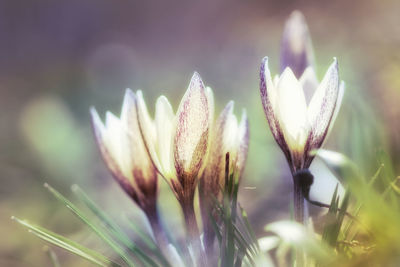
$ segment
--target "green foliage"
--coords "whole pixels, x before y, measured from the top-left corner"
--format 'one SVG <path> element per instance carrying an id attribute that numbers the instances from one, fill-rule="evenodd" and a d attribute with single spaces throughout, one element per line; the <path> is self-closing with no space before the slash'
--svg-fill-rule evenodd
<path id="1" fill-rule="evenodd" d="M 379 151 L 376 172 L 368 178 L 364 176 L 355 163 L 340 153 L 327 151 L 317 154 L 339 179 L 346 188 L 344 196 L 340 195 L 337 186 L 327 211 L 322 220 L 319 232 L 292 221 L 283 221 L 271 223 L 264 227 L 269 236 L 258 239 L 251 226 L 246 213 L 238 202 L 239 180 L 237 175 L 229 170 L 229 164 L 226 164 L 225 187 L 221 189 L 223 197 L 219 200 L 214 198 L 214 208 L 210 213 L 210 218 L 215 234 L 219 250 L 215 264 L 210 262 L 212 266 L 230 267 L 249 266 L 287 266 L 296 265 L 296 261 L 291 256 L 293 251 L 301 251 L 305 257 L 301 263 L 305 266 L 365 266 L 366 264 L 380 266 L 394 265 L 398 262 L 400 253 L 400 212 L 399 208 L 400 196 L 399 177 L 395 177 L 395 172 L 388 156 Z M 167 255 L 168 250 L 160 249 L 158 244 L 131 220 L 127 220 L 129 228 L 135 233 L 137 243 L 130 239 L 124 230 L 117 224 L 80 188 L 76 184 L 71 189 L 91 213 L 93 217 L 78 207 L 50 186 L 46 185 L 49 192 L 75 215 L 99 237 L 110 249 L 116 258 L 111 260 L 102 254 L 46 229 L 23 220 L 12 218 L 40 238 L 79 256 L 99 266 L 176 266 L 177 262 L 170 262 L 173 258 L 190 265 L 186 248 L 174 243 L 175 256 Z M 59 263 L 53 251 L 47 250 L 54 267 Z"/>

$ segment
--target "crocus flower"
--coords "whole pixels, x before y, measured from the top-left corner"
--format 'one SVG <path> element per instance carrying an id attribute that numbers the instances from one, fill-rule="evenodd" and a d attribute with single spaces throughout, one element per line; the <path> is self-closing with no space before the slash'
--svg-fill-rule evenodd
<path id="1" fill-rule="evenodd" d="M 214 237 L 214 231 L 210 223 L 209 218 L 212 198 L 221 199 L 221 190 L 225 185 L 225 177 L 226 155 L 229 152 L 229 167 L 230 173 L 235 173 L 240 179 L 247 157 L 249 137 L 249 129 L 247 116 L 245 111 L 242 112 L 242 117 L 239 124 L 236 117 L 233 113 L 234 106 L 234 102 L 230 101 L 221 113 L 211 129 L 210 140 L 210 148 L 206 166 L 199 184 L 200 204 L 203 222 L 205 247 L 211 247 Z"/>
<path id="2" fill-rule="evenodd" d="M 311 164 L 313 156 L 308 153 L 313 150 L 321 147 L 328 133 L 330 126 L 333 124 L 341 104 L 344 91 L 344 82 L 339 85 L 338 64 L 336 58 L 328 69 L 322 81 L 319 85 L 312 68 L 308 67 L 299 79 L 296 78 L 290 67 L 286 67 L 280 77 L 275 77 L 273 82 L 268 65 L 268 58 L 266 57 L 262 62 L 260 74 L 261 79 L 260 88 L 262 102 L 267 119 L 272 133 L 276 141 L 283 151 L 289 163 L 292 173 L 302 169 L 307 169 Z M 307 102 L 304 91 L 313 91 L 312 97 Z"/>
<path id="3" fill-rule="evenodd" d="M 114 177 L 126 192 L 141 208 L 145 209 L 150 205 L 154 205 L 156 200 L 158 187 L 157 180 L 157 173 L 152 163 L 143 141 L 138 124 L 136 111 L 135 96 L 131 90 L 127 89 L 125 94 L 120 119 L 110 112 L 106 113 L 105 125 L 101 120 L 95 108 L 91 108 L 92 123 L 97 143 L 103 158 L 108 168 Z"/>
<path id="4" fill-rule="evenodd" d="M 144 212 L 148 218 L 154 234 L 159 245 L 165 245 L 167 241 L 162 229 L 157 211 L 156 203 L 158 192 L 158 183 L 157 172 L 151 160 L 142 138 L 137 118 L 136 97 L 132 91 L 127 89 L 125 94 L 120 119 L 110 112 L 106 113 L 105 125 L 101 120 L 96 110 L 91 107 L 91 113 L 92 123 L 97 143 L 105 163 L 113 176 L 118 182 L 124 190 L 137 204 Z"/>
<path id="5" fill-rule="evenodd" d="M 309 30 L 304 17 L 302 13 L 298 11 L 294 11 L 286 22 L 281 42 L 281 53 L 280 58 L 281 72 L 283 72 L 286 67 L 290 67 L 293 72 L 297 78 L 300 78 L 306 68 L 310 66 L 314 67 L 315 63 L 312 42 L 310 36 Z"/>
<path id="6" fill-rule="evenodd" d="M 194 195 L 198 180 L 199 175 L 207 152 L 210 123 L 212 119 L 213 102 L 213 98 L 211 89 L 205 87 L 199 75 L 194 73 L 187 90 L 181 101 L 177 112 L 175 115 L 167 98 L 163 96 L 159 97 L 156 102 L 155 115 L 154 121 L 150 116 L 141 92 L 137 92 L 137 102 L 139 123 L 145 143 L 154 164 L 158 171 L 167 181 L 182 207 L 187 226 L 188 234 L 192 237 L 199 234 L 195 218 L 193 206 Z"/>

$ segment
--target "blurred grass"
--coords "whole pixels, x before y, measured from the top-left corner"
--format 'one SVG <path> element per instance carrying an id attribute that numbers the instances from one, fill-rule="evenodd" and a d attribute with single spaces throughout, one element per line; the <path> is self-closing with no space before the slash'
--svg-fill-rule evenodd
<path id="1" fill-rule="evenodd" d="M 258 90 L 258 74 L 261 57 L 269 55 L 274 70 L 278 70 L 279 53 L 278 48 L 284 21 L 293 9 L 300 9 L 305 15 L 311 31 L 317 58 L 319 79 L 334 55 L 339 59 L 341 77 L 348 86 L 341 112 L 326 146 L 348 155 L 367 175 L 372 173 L 380 166 L 375 153 L 381 148 L 388 152 L 394 166 L 393 173 L 399 173 L 400 149 L 399 123 L 400 109 L 399 55 L 399 1 L 338 1 L 325 2 L 311 1 L 253 2 L 231 1 L 189 3 L 174 0 L 174 4 L 161 1 L 112 3 L 108 1 L 69 1 L 64 3 L 41 0 L 22 4 L 16 1 L 7 0 L 0 3 L 0 31 L 4 33 L 0 46 L 0 180 L 0 234 L 10 241 L 0 244 L 0 264 L 19 266 L 42 266 L 50 264 L 47 255 L 37 250 L 42 244 L 12 223 L 9 216 L 17 215 L 89 244 L 93 244 L 93 236 L 82 228 L 76 219 L 55 205 L 41 185 L 47 181 L 68 194 L 71 183 L 78 183 L 115 217 L 119 218 L 122 212 L 134 213 L 135 208 L 109 176 L 96 150 L 89 123 L 88 108 L 92 105 L 103 111 L 107 109 L 119 114 L 121 100 L 126 87 L 144 90 L 147 101 L 152 104 L 158 95 L 165 94 L 176 108 L 193 71 L 199 71 L 206 84 L 212 87 L 216 96 L 217 113 L 229 99 L 235 99 L 237 112 L 243 107 L 248 110 L 251 129 L 250 152 L 240 194 L 240 201 L 248 213 L 256 232 L 261 233 L 266 222 L 288 218 L 291 189 L 291 180 L 282 154 L 272 139 L 261 106 Z M 175 200 L 170 196 L 168 187 L 162 182 L 161 200 L 163 213 L 168 214 L 170 209 L 177 210 Z M 64 266 L 85 266 L 86 263 L 55 249 Z M 178 216 L 169 216 L 166 225 L 174 225 L 181 220 Z"/>

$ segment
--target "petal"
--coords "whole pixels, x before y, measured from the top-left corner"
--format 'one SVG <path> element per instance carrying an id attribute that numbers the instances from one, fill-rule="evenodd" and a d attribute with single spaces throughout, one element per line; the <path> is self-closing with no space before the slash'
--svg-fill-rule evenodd
<path id="1" fill-rule="evenodd" d="M 239 146 L 237 158 L 237 170 L 239 173 L 239 177 L 241 177 L 244 169 L 245 164 L 247 159 L 249 142 L 249 124 L 247 115 L 245 110 L 243 110 L 242 115 L 241 121 L 238 127 L 238 146 Z"/>
<path id="2" fill-rule="evenodd" d="M 330 124 L 328 132 L 330 131 L 336 119 L 341 107 L 344 95 L 346 89 L 345 82 L 343 81 L 341 81 L 339 86 L 339 90 L 337 100 L 335 107 L 335 108 Z"/>
<path id="3" fill-rule="evenodd" d="M 309 120 L 311 127 L 311 137 L 310 150 L 317 148 L 319 148 L 324 140 L 335 109 L 338 97 L 339 85 L 338 66 L 337 61 L 335 58 L 334 61 L 329 68 L 322 81 L 311 100 L 307 111 Z"/>
<path id="4" fill-rule="evenodd" d="M 210 118 L 209 120 L 211 125 L 214 119 L 214 97 L 212 89 L 210 87 L 206 87 L 206 93 L 208 106 Z"/>
<path id="5" fill-rule="evenodd" d="M 277 110 L 279 122 L 286 142 L 291 151 L 302 152 L 308 136 L 309 130 L 309 125 L 307 119 L 307 108 L 304 93 L 300 83 L 294 75 L 290 68 L 286 68 L 282 74 L 278 84 L 278 97 Z"/>
<path id="6" fill-rule="evenodd" d="M 227 152 L 227 147 L 224 142 L 226 141 L 225 136 L 230 133 L 226 133 L 229 128 L 226 126 L 230 117 L 233 116 L 232 111 L 233 113 L 234 102 L 230 101 L 225 107 L 218 117 L 216 121 L 211 134 L 210 143 L 209 154 L 203 177 L 201 186 L 206 195 L 213 194 L 216 198 L 220 192 L 220 188 L 223 188 L 225 180 L 225 156 Z M 237 130 L 236 128 L 232 134 L 236 134 Z"/>
<path id="7" fill-rule="evenodd" d="M 293 11 L 286 23 L 283 34 L 281 44 L 281 73 L 285 68 L 289 67 L 292 69 L 296 77 L 299 78 L 303 73 L 308 66 L 314 66 L 314 56 L 312 44 L 307 24 L 304 17 L 301 12 L 297 11 Z"/>
<path id="8" fill-rule="evenodd" d="M 307 105 L 309 102 L 310 104 L 310 101 L 315 92 L 318 87 L 319 84 L 314 70 L 312 67 L 308 67 L 300 78 L 299 81 L 302 86 L 305 96 Z"/>
<path id="9" fill-rule="evenodd" d="M 162 169 L 162 173 L 164 177 L 168 178 L 175 177 L 175 169 L 174 165 L 172 144 L 175 127 L 175 116 L 172 108 L 168 100 L 165 96 L 160 96 L 157 100 L 156 105 L 155 122 L 157 134 L 157 153 Z"/>
<path id="10" fill-rule="evenodd" d="M 106 113 L 106 122 L 105 120 L 106 129 L 105 134 L 103 139 L 107 149 L 116 162 L 123 173 L 126 177 L 130 176 L 129 169 L 129 152 L 124 148 L 128 147 L 128 142 L 126 132 L 122 130 L 122 125 L 120 120 L 115 115 L 108 111 Z"/>
<path id="11" fill-rule="evenodd" d="M 198 172 L 202 164 L 204 156 L 207 152 L 208 133 L 210 121 L 209 123 L 210 118 L 207 98 L 204 85 L 200 77 L 197 73 L 194 73 L 189 86 L 179 106 L 177 114 L 177 127 L 174 142 L 175 167 L 177 170 L 178 176 L 193 175 L 197 175 Z"/>
<path id="12" fill-rule="evenodd" d="M 137 191 L 144 194 L 142 201 L 147 201 L 157 193 L 157 175 L 153 164 L 144 143 L 138 122 L 136 103 L 136 96 L 131 90 L 127 89 L 125 94 L 121 117 L 122 128 L 126 131 L 127 135 L 128 147 L 121 147 L 129 153 L 130 170 L 133 175 L 133 181 L 134 187 L 140 189 Z"/>
<path id="13" fill-rule="evenodd" d="M 151 159 L 158 171 L 162 174 L 162 168 L 157 152 L 157 136 L 156 127 L 148 112 L 147 107 L 145 102 L 141 91 L 137 91 L 136 94 L 137 112 L 139 125 L 142 136 L 146 147 L 150 155 Z"/>
<path id="14" fill-rule="evenodd" d="M 272 82 L 270 71 L 268 67 L 268 57 L 265 57 L 262 62 L 260 72 L 260 90 L 261 98 L 263 106 L 268 122 L 271 131 L 274 138 L 284 153 L 290 164 L 291 160 L 291 156 L 278 120 L 277 107 L 276 108 L 278 98 L 276 89 L 278 85 L 279 80 L 279 76 L 275 76 L 274 83 Z"/>
<path id="15" fill-rule="evenodd" d="M 118 150 L 118 145 L 111 142 L 110 138 L 110 134 L 107 128 L 103 124 L 100 119 L 97 112 L 94 108 L 90 110 L 93 128 L 98 146 L 101 153 L 103 159 L 113 176 L 119 183 L 126 192 L 136 201 L 138 201 L 137 195 L 131 183 L 128 175 L 126 171 L 121 165 L 121 161 L 116 154 Z M 112 116 L 110 112 L 108 116 L 109 125 L 113 125 L 115 123 L 118 127 L 118 119 Z M 120 138 L 115 141 L 119 142 Z M 116 134 L 116 131 L 113 133 Z"/>
<path id="16" fill-rule="evenodd" d="M 206 93 L 209 111 L 209 123 L 208 144 L 207 146 L 210 148 L 211 146 L 211 139 L 212 141 L 211 133 L 213 132 L 214 124 L 213 126 L 214 116 L 214 109 L 215 111 L 214 102 L 214 98 L 212 89 L 210 87 L 206 87 Z M 206 166 L 206 164 L 202 164 L 202 166 L 199 171 L 199 177 L 201 177 L 203 173 Z M 210 153 L 210 149 L 207 149 L 207 155 L 205 155 L 206 162 L 207 160 L 208 162 L 207 158 L 208 158 Z"/>
<path id="17" fill-rule="evenodd" d="M 279 128 L 279 124 L 277 120 L 276 113 L 276 106 L 275 104 L 277 100 L 277 93 L 273 82 L 272 81 L 270 71 L 268 65 L 268 59 L 269 58 L 265 57 L 261 65 L 260 76 L 260 90 L 261 98 L 264 110 L 266 116 L 272 133 L 276 141 L 280 144 L 285 141 L 280 137 Z"/>
<path id="18" fill-rule="evenodd" d="M 104 125 L 101 120 L 98 114 L 96 109 L 93 107 L 91 107 L 90 110 L 91 120 L 95 136 L 97 142 L 100 143 L 104 142 L 103 141 L 102 139 L 104 134 L 105 129 Z M 99 145 L 101 144 L 97 144 Z"/>

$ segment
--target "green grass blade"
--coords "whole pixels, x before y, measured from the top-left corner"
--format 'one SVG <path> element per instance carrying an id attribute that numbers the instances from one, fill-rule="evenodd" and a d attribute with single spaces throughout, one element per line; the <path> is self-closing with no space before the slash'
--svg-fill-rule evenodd
<path id="1" fill-rule="evenodd" d="M 140 239 L 148 248 L 150 250 L 156 255 L 161 262 L 162 266 L 166 266 L 166 267 L 170 266 L 169 262 L 168 261 L 165 257 L 162 252 L 153 240 L 153 239 L 146 234 L 130 220 L 129 220 L 127 216 L 124 216 L 126 220 L 127 220 L 130 227 Z"/>
<path id="2" fill-rule="evenodd" d="M 103 222 L 109 232 L 111 232 L 113 236 L 131 251 L 135 254 L 140 258 L 146 261 L 149 261 L 152 266 L 158 265 L 149 257 L 131 240 L 127 236 L 120 227 L 109 218 L 106 213 L 104 213 L 88 195 L 77 185 L 73 185 L 71 188 L 72 190 L 77 196 L 89 209 L 96 216 Z M 156 246 L 153 242 L 153 247 L 149 247 L 154 251 L 156 250 Z M 164 262 L 164 266 L 165 264 L 168 262 Z M 158 256 L 162 257 L 161 255 Z"/>
<path id="3" fill-rule="evenodd" d="M 36 225 L 32 224 L 27 221 L 16 218 L 17 217 L 12 217 L 12 219 L 27 228 L 30 232 L 34 234 L 40 238 L 52 244 L 64 249 L 81 257 L 97 265 L 102 266 L 120 266 L 120 265 L 110 260 L 101 254 L 97 252 L 83 246 L 78 243 L 67 238 Z"/>
<path id="4" fill-rule="evenodd" d="M 45 183 L 45 187 L 61 202 L 69 209 L 90 228 L 96 233 L 99 238 L 100 238 L 112 248 L 121 258 L 129 266 L 135 266 L 134 262 L 130 259 L 129 255 L 104 231 L 102 230 L 93 223 L 71 202 L 56 190 L 49 185 Z"/>
<path id="5" fill-rule="evenodd" d="M 59 262 L 58 258 L 56 254 L 50 247 L 47 246 L 43 249 L 45 249 L 45 251 L 49 258 L 51 262 L 53 267 L 61 267 L 61 266 Z"/>

